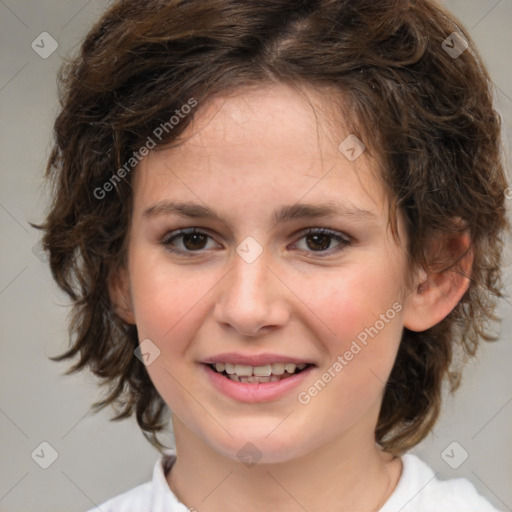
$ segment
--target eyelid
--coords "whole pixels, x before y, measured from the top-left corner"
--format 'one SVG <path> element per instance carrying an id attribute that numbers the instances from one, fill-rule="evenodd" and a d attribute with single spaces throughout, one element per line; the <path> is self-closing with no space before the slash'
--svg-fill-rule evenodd
<path id="1" fill-rule="evenodd" d="M 197 234 L 204 235 L 210 239 L 214 241 L 214 238 L 209 230 L 205 228 L 197 227 L 191 227 L 189 228 L 183 228 L 174 230 L 167 232 L 161 238 L 161 242 L 164 246 L 168 246 L 171 240 L 175 238 L 179 238 L 180 236 L 185 235 Z M 172 251 L 170 252 L 188 253 L 193 254 L 194 252 L 199 254 L 205 250 L 193 251 L 180 251 Z"/>
<path id="2" fill-rule="evenodd" d="M 339 245 L 331 249 L 323 251 L 305 251 L 301 250 L 301 252 L 305 252 L 309 255 L 317 256 L 321 258 L 340 253 L 353 242 L 353 238 L 343 232 L 342 232 L 328 228 L 320 227 L 310 227 L 296 233 L 294 236 L 298 238 L 296 243 L 308 235 L 327 235 L 339 241 Z"/>
<path id="3" fill-rule="evenodd" d="M 298 249 L 300 252 L 305 253 L 322 258 L 333 254 L 342 252 L 346 247 L 353 243 L 353 238 L 349 235 L 343 232 L 323 227 L 310 227 L 297 231 L 292 235 L 296 241 L 292 243 L 295 244 L 303 238 L 309 235 L 326 235 L 339 241 L 339 245 L 334 248 L 322 251 L 309 251 Z M 204 235 L 209 239 L 214 240 L 209 229 L 198 227 L 190 227 L 173 230 L 168 232 L 162 237 L 160 242 L 169 252 L 188 256 L 201 255 L 207 251 L 207 249 L 202 249 L 195 251 L 187 251 L 172 249 L 170 247 L 170 241 L 184 235 L 197 234 Z"/>
<path id="4" fill-rule="evenodd" d="M 346 242 L 352 242 L 352 237 L 345 233 L 340 231 L 334 230 L 330 228 L 318 227 L 310 227 L 312 228 L 307 228 L 298 232 L 297 234 L 301 234 L 302 236 L 310 234 L 324 234 L 332 236 L 332 237 L 339 238 Z"/>

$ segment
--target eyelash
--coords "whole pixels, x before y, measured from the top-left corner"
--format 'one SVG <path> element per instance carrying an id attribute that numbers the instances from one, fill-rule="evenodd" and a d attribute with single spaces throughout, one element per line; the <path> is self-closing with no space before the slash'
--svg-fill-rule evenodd
<path id="1" fill-rule="evenodd" d="M 339 245 L 333 249 L 331 249 L 320 251 L 306 251 L 320 256 L 327 255 L 343 251 L 351 243 L 351 239 L 346 235 L 342 235 L 341 233 L 325 228 L 310 228 L 301 233 L 299 240 L 308 236 L 315 235 L 326 235 L 339 241 Z M 176 239 L 187 235 L 198 234 L 203 235 L 209 238 L 213 238 L 208 234 L 195 228 L 185 228 L 167 233 L 164 237 L 161 242 L 169 252 L 179 254 L 185 255 L 188 257 L 192 257 L 197 253 L 203 253 L 204 249 L 194 251 L 186 250 L 188 251 L 179 250 L 172 248 L 172 242 Z"/>

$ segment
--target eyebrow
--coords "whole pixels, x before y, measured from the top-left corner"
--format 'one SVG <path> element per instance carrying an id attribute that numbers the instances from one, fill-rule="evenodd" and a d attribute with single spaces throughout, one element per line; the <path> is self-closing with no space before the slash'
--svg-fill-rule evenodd
<path id="1" fill-rule="evenodd" d="M 275 224 L 298 219 L 312 219 L 324 217 L 334 217 L 338 216 L 350 218 L 354 220 L 370 220 L 376 218 L 376 213 L 350 205 L 339 204 L 330 202 L 322 204 L 302 204 L 286 205 L 274 211 L 272 217 Z M 153 218 L 170 215 L 176 215 L 184 218 L 217 220 L 225 224 L 229 224 L 227 220 L 224 216 L 205 206 L 189 202 L 176 202 L 164 200 L 152 205 L 143 212 L 143 217 L 148 218 Z"/>

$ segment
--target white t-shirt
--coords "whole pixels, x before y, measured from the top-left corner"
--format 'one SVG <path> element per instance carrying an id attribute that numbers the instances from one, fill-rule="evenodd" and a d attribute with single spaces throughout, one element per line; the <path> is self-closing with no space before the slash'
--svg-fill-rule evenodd
<path id="1" fill-rule="evenodd" d="M 431 468 L 416 456 L 412 454 L 404 454 L 402 458 L 403 470 L 397 485 L 392 494 L 378 512 L 500 512 L 480 495 L 468 480 L 461 478 L 453 479 L 444 481 L 437 479 Z M 174 462 L 176 455 L 175 451 L 167 450 L 154 466 L 153 477 L 151 481 L 136 487 L 111 499 L 87 512 L 157 512 L 189 512 L 195 510 L 188 508 L 178 500 L 167 484 L 166 475 Z"/>

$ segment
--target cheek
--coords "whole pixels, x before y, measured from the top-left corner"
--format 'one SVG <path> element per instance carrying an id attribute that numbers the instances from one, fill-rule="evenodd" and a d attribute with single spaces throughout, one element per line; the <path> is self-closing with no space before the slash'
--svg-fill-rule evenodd
<path id="1" fill-rule="evenodd" d="M 161 343 L 166 350 L 176 347 L 176 343 L 168 344 L 168 340 L 178 340 L 182 336 L 177 334 L 187 326 L 185 319 L 196 312 L 195 308 L 200 306 L 201 300 L 205 294 L 205 289 L 208 285 L 206 276 L 200 277 L 193 271 L 192 267 L 173 267 L 167 260 L 166 255 L 152 250 L 145 251 L 141 249 L 134 252 L 130 262 L 131 289 L 136 322 L 140 338 L 147 337 Z"/>
<path id="2" fill-rule="evenodd" d="M 314 313 L 318 316 L 335 336 L 341 340 L 350 337 L 355 337 L 366 328 L 373 326 L 376 321 L 390 309 L 387 319 L 395 319 L 398 315 L 399 306 L 393 308 L 393 304 L 401 299 L 397 284 L 399 280 L 392 277 L 387 277 L 382 269 L 368 266 L 361 269 L 354 267 L 338 275 L 323 280 L 321 285 L 316 286 L 311 292 L 306 302 Z"/>
<path id="3" fill-rule="evenodd" d="M 329 285 L 310 298 L 314 303 L 314 310 L 329 328 L 329 334 L 325 341 L 329 340 L 326 344 L 330 372 L 336 375 L 334 388 L 344 395 L 349 402 L 373 400 L 381 391 L 392 369 L 402 334 L 402 317 L 398 279 L 389 268 L 386 273 L 381 267 L 367 265 L 360 269 L 355 268 L 344 274 L 343 278 L 331 280 Z"/>
<path id="4" fill-rule="evenodd" d="M 172 335 L 173 331 L 185 315 L 188 301 L 185 290 L 173 281 L 167 281 L 161 277 L 155 278 L 155 274 L 147 274 L 144 279 L 132 281 L 132 291 L 134 299 L 135 318 L 140 337 L 148 337 L 163 342 Z"/>
<path id="5" fill-rule="evenodd" d="M 142 251 L 132 257 L 130 263 L 131 288 L 137 329 L 140 342 L 149 339 L 157 348 L 160 354 L 145 368 L 158 392 L 177 416 L 186 415 L 190 405 L 187 401 L 187 395 L 183 391 L 183 383 L 187 381 L 184 375 L 191 370 L 186 359 L 189 342 L 193 337 L 196 326 L 192 320 L 200 310 L 202 298 L 206 292 L 198 285 L 203 281 L 181 270 L 177 272 L 159 258 L 147 258 Z"/>

